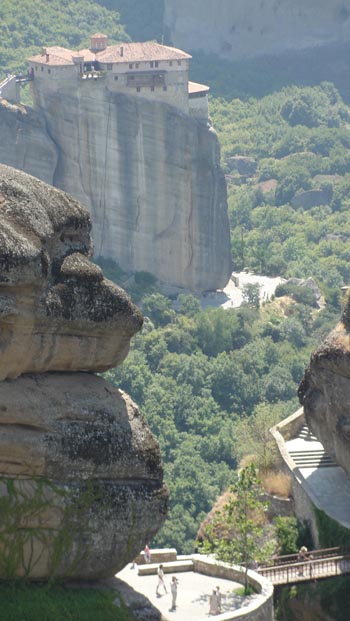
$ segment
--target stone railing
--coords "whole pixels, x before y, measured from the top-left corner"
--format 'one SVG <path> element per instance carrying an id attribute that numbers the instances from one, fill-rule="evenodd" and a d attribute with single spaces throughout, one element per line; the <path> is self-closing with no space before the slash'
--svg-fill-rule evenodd
<path id="1" fill-rule="evenodd" d="M 267 580 L 261 576 L 256 572 L 248 570 L 248 581 L 250 586 L 252 586 L 257 596 L 242 608 L 214 616 L 217 621 L 273 621 L 274 617 L 273 606 L 273 585 Z M 194 566 L 194 571 L 206 575 L 231 580 L 243 584 L 245 569 L 238 566 L 231 566 L 225 563 L 218 562 L 209 557 L 202 555 L 192 555 L 192 559 Z"/>

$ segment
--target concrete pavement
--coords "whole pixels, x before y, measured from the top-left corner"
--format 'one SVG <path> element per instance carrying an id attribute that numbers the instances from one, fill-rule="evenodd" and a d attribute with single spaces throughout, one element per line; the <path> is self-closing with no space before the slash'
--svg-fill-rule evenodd
<path id="1" fill-rule="evenodd" d="M 328 458 L 323 446 L 316 437 L 311 434 L 306 426 L 305 426 L 297 437 L 286 442 L 286 448 L 290 456 L 293 460 L 300 473 L 299 479 L 301 484 L 305 481 L 314 498 L 318 507 L 324 511 L 332 518 L 347 528 L 350 528 L 350 479 L 342 468 L 338 466 Z M 313 456 L 313 461 L 307 466 L 307 459 Z"/>
<path id="2" fill-rule="evenodd" d="M 158 608 L 167 621 L 175 620 L 186 621 L 206 621 L 210 618 L 216 619 L 219 617 L 210 617 L 208 613 L 209 609 L 209 597 L 212 591 L 216 586 L 220 586 L 220 590 L 222 594 L 222 612 L 244 608 L 254 599 L 262 597 L 258 595 L 242 597 L 232 591 L 243 586 L 238 583 L 223 579 L 210 577 L 193 571 L 175 574 L 171 573 L 165 576 L 168 593 L 164 593 L 160 597 L 156 597 L 157 576 L 138 576 L 136 565 L 133 570 L 130 564 L 117 574 L 118 578 L 129 584 L 132 588 L 146 596 L 156 608 Z M 171 605 L 170 582 L 174 574 L 179 580 L 178 586 L 177 607 L 175 611 L 170 611 Z"/>

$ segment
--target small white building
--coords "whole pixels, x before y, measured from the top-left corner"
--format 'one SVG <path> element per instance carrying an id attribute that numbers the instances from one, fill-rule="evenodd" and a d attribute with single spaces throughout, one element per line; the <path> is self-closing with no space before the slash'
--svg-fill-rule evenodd
<path id="1" fill-rule="evenodd" d="M 209 87 L 188 81 L 190 55 L 178 49 L 153 42 L 123 43 L 109 46 L 107 36 L 101 33 L 96 33 L 91 38 L 90 48 L 76 51 L 60 47 L 51 47 L 43 48 L 41 53 L 28 59 L 32 83 L 34 102 L 40 105 L 41 93 L 59 91 L 63 88 L 79 88 L 94 83 L 106 88 L 112 92 L 129 94 L 167 103 L 192 116 L 203 119 L 208 119 L 208 97 Z"/>

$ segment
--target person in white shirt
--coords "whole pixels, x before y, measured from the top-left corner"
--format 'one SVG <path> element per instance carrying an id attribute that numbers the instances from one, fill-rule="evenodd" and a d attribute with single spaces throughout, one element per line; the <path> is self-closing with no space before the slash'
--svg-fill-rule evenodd
<path id="1" fill-rule="evenodd" d="M 158 578 L 158 582 L 156 590 L 156 595 L 159 596 L 160 596 L 159 590 L 160 586 L 163 586 L 165 593 L 167 593 L 167 589 L 165 584 L 164 577 L 163 565 L 161 564 L 160 564 L 157 571 Z"/>

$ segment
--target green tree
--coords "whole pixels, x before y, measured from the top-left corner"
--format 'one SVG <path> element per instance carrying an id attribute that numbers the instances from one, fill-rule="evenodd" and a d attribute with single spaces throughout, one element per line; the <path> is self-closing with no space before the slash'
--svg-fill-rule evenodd
<path id="1" fill-rule="evenodd" d="M 257 283 L 248 283 L 243 286 L 242 291 L 243 303 L 254 308 L 259 308 L 260 302 L 260 292 L 261 286 Z"/>
<path id="2" fill-rule="evenodd" d="M 238 421 L 234 431 L 235 436 L 234 440 L 235 446 L 235 451 L 238 458 L 242 458 L 247 455 L 252 455 L 257 466 L 262 470 L 267 470 L 273 462 L 276 456 L 276 444 L 270 432 L 271 427 L 277 423 L 280 418 L 278 410 L 270 404 L 264 403 L 260 403 L 255 407 L 252 415 L 248 417 L 247 416 Z"/>
<path id="3" fill-rule="evenodd" d="M 228 502 L 218 514 L 212 523 L 207 526 L 203 547 L 204 551 L 213 553 L 216 559 L 232 564 L 240 564 L 245 568 L 244 581 L 245 594 L 249 594 L 248 573 L 249 567 L 261 553 L 261 538 L 263 530 L 261 523 L 261 516 L 267 508 L 259 498 L 260 493 L 259 482 L 255 467 L 252 463 L 240 471 L 235 482 L 230 488 L 231 494 Z"/>

